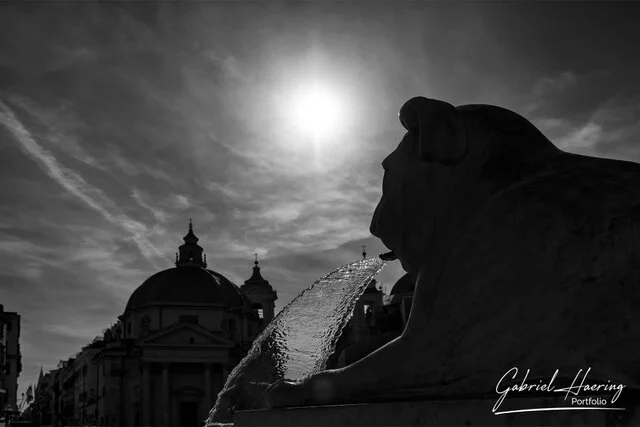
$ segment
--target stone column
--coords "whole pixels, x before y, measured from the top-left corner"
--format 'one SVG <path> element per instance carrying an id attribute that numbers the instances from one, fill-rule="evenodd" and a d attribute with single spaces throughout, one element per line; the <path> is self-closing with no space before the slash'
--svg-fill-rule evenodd
<path id="1" fill-rule="evenodd" d="M 205 408 L 208 408 L 207 411 L 213 406 L 212 397 L 212 387 L 211 380 L 212 368 L 211 364 L 204 364 L 204 404 Z"/>
<path id="2" fill-rule="evenodd" d="M 169 363 L 163 363 L 162 366 L 162 409 L 161 407 L 162 415 L 162 426 L 171 426 L 169 414 L 170 404 L 169 398 L 170 394 L 169 383 Z"/>
<path id="3" fill-rule="evenodd" d="M 179 424 L 178 416 L 179 414 L 179 410 L 177 400 L 175 393 L 171 393 L 171 398 L 170 396 L 171 404 L 171 417 L 172 425 L 174 426 L 178 426 Z"/>
<path id="4" fill-rule="evenodd" d="M 142 373 L 142 390 L 143 394 L 142 399 L 143 408 L 142 419 L 142 425 L 152 425 L 151 414 L 151 395 L 150 372 L 150 364 L 146 362 L 143 362 Z"/>

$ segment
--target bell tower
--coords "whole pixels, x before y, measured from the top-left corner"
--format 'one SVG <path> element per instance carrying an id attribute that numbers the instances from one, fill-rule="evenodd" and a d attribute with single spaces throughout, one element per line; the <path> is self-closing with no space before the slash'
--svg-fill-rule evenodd
<path id="1" fill-rule="evenodd" d="M 277 299 L 277 293 L 268 282 L 261 275 L 257 254 L 255 254 L 255 258 L 252 276 L 241 285 L 241 290 L 245 293 L 251 302 L 253 308 L 257 310 L 262 322 L 261 330 L 274 318 L 275 302 Z"/>

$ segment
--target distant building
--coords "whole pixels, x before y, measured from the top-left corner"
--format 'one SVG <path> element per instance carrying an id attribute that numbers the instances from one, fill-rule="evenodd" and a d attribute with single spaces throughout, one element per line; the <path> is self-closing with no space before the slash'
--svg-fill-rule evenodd
<path id="1" fill-rule="evenodd" d="M 4 421 L 9 414 L 14 413 L 18 410 L 17 390 L 18 386 L 17 380 L 22 369 L 22 364 L 19 340 L 20 336 L 20 316 L 15 312 L 5 312 L 2 304 L 0 304 L 0 420 Z"/>
<path id="2" fill-rule="evenodd" d="M 400 335 L 406 325 L 410 310 L 415 284 L 407 274 L 396 282 L 389 295 L 385 295 L 381 289 L 376 288 L 377 283 L 375 279 L 370 282 L 356 304 L 351 318 L 339 338 L 334 352 L 327 362 L 327 369 L 333 369 L 343 367 L 351 364 L 364 357 Z"/>
<path id="3" fill-rule="evenodd" d="M 206 258 L 191 225 L 176 257 L 175 267 L 158 272 L 147 279 L 132 294 L 123 313 L 115 324 L 73 358 L 63 362 L 36 391 L 36 402 L 39 394 L 45 395 L 41 417 L 34 412 L 33 420 L 50 421 L 54 425 L 143 426 L 199 426 L 208 414 L 229 373 L 245 355 L 261 328 L 273 318 L 276 293 L 261 275 L 257 260 L 251 277 L 241 289 L 221 274 L 207 268 Z"/>

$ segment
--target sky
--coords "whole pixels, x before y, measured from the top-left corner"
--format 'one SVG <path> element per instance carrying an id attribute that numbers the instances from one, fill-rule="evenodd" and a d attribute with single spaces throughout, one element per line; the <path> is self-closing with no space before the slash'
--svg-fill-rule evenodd
<path id="1" fill-rule="evenodd" d="M 362 244 L 372 256 L 385 250 L 367 230 L 381 191 L 382 161 L 398 144 L 404 133 L 396 115 L 403 102 L 418 94 L 459 105 L 474 103 L 500 105 L 524 115 L 563 150 L 588 155 L 640 162 L 640 63 L 637 52 L 640 3 L 624 2 L 287 2 L 231 1 L 209 2 L 75 2 L 0 3 L 0 304 L 22 315 L 21 345 L 23 358 L 20 392 L 36 379 L 41 365 L 46 371 L 78 351 L 117 319 L 134 289 L 153 273 L 171 267 L 191 217 L 210 266 L 240 286 L 251 275 L 253 254 L 258 252 L 263 275 L 278 291 L 277 311 L 315 280 L 360 256 Z M 338 116 L 333 124 L 323 121 L 327 113 L 314 115 L 314 131 L 301 129 L 300 95 L 311 86 L 332 95 Z M 379 278 L 387 291 L 402 274 L 397 262 L 387 266 Z"/>

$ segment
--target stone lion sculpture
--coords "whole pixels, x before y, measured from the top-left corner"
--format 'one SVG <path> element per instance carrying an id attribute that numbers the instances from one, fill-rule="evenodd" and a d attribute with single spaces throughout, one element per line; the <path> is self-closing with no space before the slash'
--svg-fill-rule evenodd
<path id="1" fill-rule="evenodd" d="M 529 378 L 551 378 L 557 369 L 559 377 L 573 378 L 580 369 L 590 369 L 589 380 L 611 381 L 636 389 L 640 380 L 640 164 L 582 156 L 561 151 L 525 118 L 507 109 L 486 105 L 454 106 L 439 100 L 416 97 L 403 104 L 398 117 L 407 132 L 395 151 L 385 158 L 382 194 L 369 230 L 389 248 L 416 282 L 413 306 L 403 335 L 348 367 L 321 372 L 298 382 L 282 381 L 272 385 L 265 396 L 272 406 L 289 406 L 357 400 L 380 392 L 418 388 L 427 396 L 464 396 L 494 393 L 499 380 L 513 367 L 530 371 Z"/>

